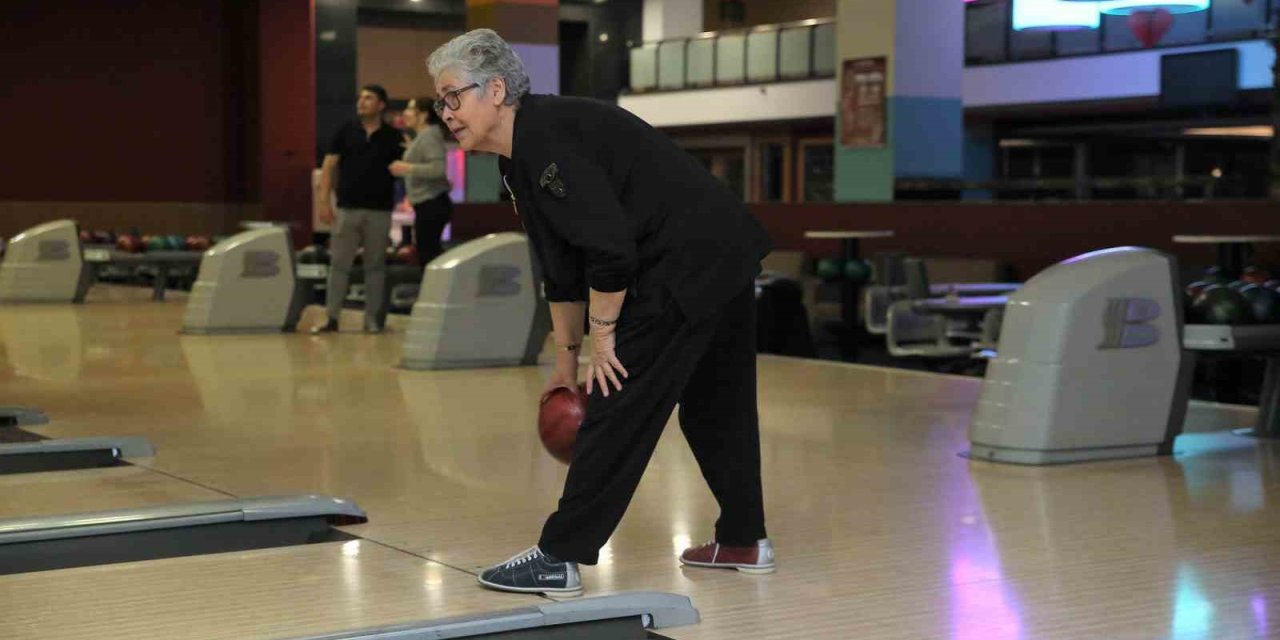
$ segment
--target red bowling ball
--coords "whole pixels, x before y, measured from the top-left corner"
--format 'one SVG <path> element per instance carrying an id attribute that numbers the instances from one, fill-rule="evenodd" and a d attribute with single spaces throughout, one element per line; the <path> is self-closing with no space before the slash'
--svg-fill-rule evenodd
<path id="1" fill-rule="evenodd" d="M 560 387 L 549 392 L 542 398 L 538 419 L 538 431 L 545 448 L 553 457 L 565 464 L 571 464 L 573 457 L 573 452 L 579 428 L 585 415 L 587 398 L 584 384 L 575 389 Z"/>

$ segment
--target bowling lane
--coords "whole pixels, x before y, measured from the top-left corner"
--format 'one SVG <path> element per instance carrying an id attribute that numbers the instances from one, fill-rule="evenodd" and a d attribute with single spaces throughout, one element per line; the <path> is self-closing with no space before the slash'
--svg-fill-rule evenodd
<path id="1" fill-rule="evenodd" d="M 1280 590 L 1269 577 L 1280 564 L 1275 552 L 1280 514 L 1265 506 L 1280 497 L 1275 451 L 1222 432 L 1182 436 L 1177 457 L 1044 469 L 1029 469 L 968 462 L 955 454 L 964 449 L 968 411 L 977 395 L 977 380 L 761 358 L 762 435 L 769 528 L 780 554 L 778 573 L 761 577 L 680 567 L 674 559 L 679 550 L 710 538 L 716 509 L 674 424 L 670 425 L 624 522 L 602 553 L 600 565 L 582 569 L 589 594 L 645 589 L 689 594 L 704 613 L 701 625 L 667 632 L 673 638 L 1135 637 L 1131 629 L 1156 629 L 1157 637 L 1259 637 L 1257 607 L 1280 599 Z M 478 505 L 438 519 L 400 523 L 373 522 L 360 528 L 365 534 L 459 567 L 475 567 L 498 559 L 534 539 L 555 499 L 512 484 L 505 510 Z M 1195 624 L 1208 635 L 1187 634 Z"/>
<path id="2" fill-rule="evenodd" d="M 354 541 L 53 571 L 0 577 L 0 637 L 72 640 L 144 639 L 169 640 L 274 639 L 331 633 L 350 629 L 529 606 L 546 600 L 477 590 L 472 576 L 370 542 Z"/>
<path id="3" fill-rule="evenodd" d="M 132 465 L 108 468 L 5 475 L 0 476 L 0 518 L 64 514 L 154 506 L 167 504 L 226 499 L 224 494 Z"/>
<path id="4" fill-rule="evenodd" d="M 767 511 L 780 556 L 778 574 L 760 577 L 679 568 L 673 556 L 681 547 L 710 538 L 716 510 L 677 428 L 668 428 L 628 514 L 596 567 L 583 570 L 589 595 L 642 588 L 689 594 L 705 616 L 703 625 L 670 631 L 674 638 L 927 637 L 1266 637 L 1275 633 L 1262 612 L 1277 607 L 1280 536 L 1278 449 L 1220 432 L 1183 435 L 1175 457 L 1045 469 L 1001 467 L 959 459 L 979 386 L 976 379 L 762 356 L 760 398 Z M 160 304 L 117 315 L 106 305 L 86 306 L 77 315 L 82 343 L 72 353 L 137 351 L 132 368 L 86 361 L 74 386 L 15 373 L 11 380 L 25 390 L 14 399 L 50 409 L 52 430 L 80 436 L 122 431 L 149 437 L 160 448 L 155 467 L 240 495 L 312 491 L 352 498 L 369 511 L 370 522 L 348 530 L 466 571 L 495 562 L 534 542 L 544 515 L 554 507 L 566 468 L 542 452 L 533 425 L 543 372 L 533 369 L 415 372 L 394 369 L 403 335 L 179 337 L 180 307 Z M 64 388 L 81 385 L 148 399 L 134 407 L 58 403 Z M 1201 406 L 1189 416 L 1189 432 L 1220 429 L 1248 411 Z M 49 349 L 47 358 L 32 358 L 26 370 L 56 369 L 68 352 Z M 473 580 L 458 570 L 463 597 Z"/>

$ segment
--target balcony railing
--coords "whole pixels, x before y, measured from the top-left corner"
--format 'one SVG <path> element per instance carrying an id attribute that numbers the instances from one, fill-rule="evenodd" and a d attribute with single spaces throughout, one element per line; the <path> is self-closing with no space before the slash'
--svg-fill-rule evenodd
<path id="1" fill-rule="evenodd" d="M 630 92 L 636 93 L 679 90 L 829 77 L 835 76 L 835 22 L 832 17 L 741 29 L 702 33 L 695 36 L 643 43 L 630 49 Z M 1012 31 L 1009 2 L 977 2 L 965 7 L 966 66 L 982 65 L 1138 50 L 1143 47 L 1129 30 L 1124 16 L 1104 16 L 1100 29 L 1061 33 Z M 1280 0 L 1216 0 L 1207 11 L 1176 16 L 1171 29 L 1157 46 L 1168 47 L 1244 41 L 1266 37 L 1273 16 L 1280 10 Z"/>
<path id="2" fill-rule="evenodd" d="M 1099 29 L 1059 32 L 1012 30 L 1012 2 L 982 1 L 965 5 L 965 65 L 973 66 L 1143 50 L 1143 45 L 1131 31 L 1126 16 L 1103 15 Z M 1266 37 L 1273 16 L 1280 7 L 1280 0 L 1214 0 L 1207 11 L 1175 15 L 1169 29 L 1155 47 L 1160 48 L 1251 40 Z"/>
<path id="3" fill-rule="evenodd" d="M 630 50 L 630 91 L 636 93 L 727 86 L 832 77 L 835 73 L 835 19 L 826 18 L 699 34 L 689 37 L 644 43 Z"/>

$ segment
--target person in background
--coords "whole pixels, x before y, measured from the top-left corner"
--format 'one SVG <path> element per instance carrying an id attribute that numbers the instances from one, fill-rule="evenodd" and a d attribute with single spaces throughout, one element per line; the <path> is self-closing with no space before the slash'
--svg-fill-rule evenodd
<path id="1" fill-rule="evenodd" d="M 357 103 L 357 117 L 344 125 L 335 133 L 324 158 L 317 196 L 321 220 L 335 227 L 331 242 L 331 262 L 327 285 L 326 322 L 313 328 L 312 333 L 336 332 L 357 250 L 362 247 L 366 297 L 364 330 L 369 333 L 380 333 L 383 329 L 386 312 L 386 256 L 394 206 L 394 178 L 387 167 L 402 154 L 400 133 L 384 121 L 383 115 L 387 105 L 387 93 L 380 85 L 367 85 L 361 89 Z M 337 215 L 330 205 L 330 194 L 336 182 L 337 189 Z"/>
<path id="2" fill-rule="evenodd" d="M 415 211 L 414 238 L 420 263 L 425 265 L 442 252 L 441 235 L 451 216 L 452 204 L 449 194 L 450 184 L 446 176 L 446 163 L 444 137 L 441 121 L 431 108 L 429 98 L 418 98 L 410 101 L 402 116 L 406 126 L 416 134 L 401 159 L 390 165 L 391 175 L 404 178 L 408 198 Z"/>

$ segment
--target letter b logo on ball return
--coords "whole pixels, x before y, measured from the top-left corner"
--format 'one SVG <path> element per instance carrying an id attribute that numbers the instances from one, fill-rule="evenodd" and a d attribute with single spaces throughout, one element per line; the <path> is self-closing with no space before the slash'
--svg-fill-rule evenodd
<path id="1" fill-rule="evenodd" d="M 1145 298 L 1113 298 L 1108 300 L 1103 313 L 1104 336 L 1102 342 L 1098 345 L 1098 349 L 1118 349 L 1146 347 L 1158 343 L 1160 336 L 1158 328 L 1150 324 L 1160 316 L 1160 305 L 1153 300 Z"/>
<path id="2" fill-rule="evenodd" d="M 273 277 L 279 274 L 280 270 L 279 266 L 280 256 L 276 251 L 248 251 L 244 254 L 243 271 L 240 277 L 249 278 L 266 278 Z"/>
<path id="3" fill-rule="evenodd" d="M 70 259 L 71 255 L 69 242 L 62 240 L 41 240 L 38 245 L 38 252 L 37 261 L 62 261 Z"/>
<path id="4" fill-rule="evenodd" d="M 519 267 L 512 265 L 485 265 L 480 268 L 477 297 L 507 297 L 519 294 L 521 290 L 521 285 L 519 281 L 522 271 Z"/>

